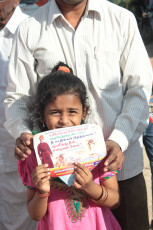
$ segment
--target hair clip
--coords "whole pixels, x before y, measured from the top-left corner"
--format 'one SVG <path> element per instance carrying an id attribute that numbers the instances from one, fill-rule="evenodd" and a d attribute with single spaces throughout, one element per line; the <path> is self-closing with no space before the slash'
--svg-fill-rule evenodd
<path id="1" fill-rule="evenodd" d="M 68 73 L 70 73 L 70 69 L 68 67 L 64 66 L 59 66 L 58 71 L 60 70 L 61 71 Z"/>

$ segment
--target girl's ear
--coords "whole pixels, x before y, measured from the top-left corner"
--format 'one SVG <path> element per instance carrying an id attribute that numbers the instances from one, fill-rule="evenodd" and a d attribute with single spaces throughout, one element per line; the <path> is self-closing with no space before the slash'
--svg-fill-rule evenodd
<path id="1" fill-rule="evenodd" d="M 88 113 L 89 108 L 87 107 L 86 107 L 83 109 L 82 120 L 85 120 Z"/>
<path id="2" fill-rule="evenodd" d="M 45 123 L 45 119 L 42 119 L 41 121 L 43 129 L 44 130 L 48 129 L 47 128 L 46 124 Z"/>
<path id="3" fill-rule="evenodd" d="M 40 122 L 42 123 L 42 127 L 44 123 L 45 122 L 43 118 Z"/>

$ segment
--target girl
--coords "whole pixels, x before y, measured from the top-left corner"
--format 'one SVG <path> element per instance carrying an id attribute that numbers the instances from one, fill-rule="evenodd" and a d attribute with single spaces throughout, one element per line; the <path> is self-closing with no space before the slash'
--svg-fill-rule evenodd
<path id="1" fill-rule="evenodd" d="M 38 226 L 38 230 L 70 230 L 79 228 L 82 230 L 120 230 L 121 228 L 109 208 L 115 208 L 119 203 L 119 192 L 117 180 L 115 175 L 106 180 L 103 179 L 109 174 L 103 172 L 103 161 L 91 172 L 85 167 L 79 163 L 75 163 L 75 173 L 76 179 L 73 186 L 69 187 L 58 178 L 50 180 L 50 174 L 48 164 L 45 164 L 37 166 L 37 163 L 34 151 L 25 161 L 19 161 L 19 173 L 23 182 L 28 187 L 27 192 L 27 209 L 32 219 L 39 221 Z M 38 86 L 36 101 L 35 105 L 36 111 L 34 117 L 41 131 L 74 126 L 79 125 L 84 122 L 88 112 L 87 97 L 86 89 L 82 81 L 78 77 L 74 76 L 71 69 L 66 65 L 60 62 L 52 71 L 52 72 L 41 81 Z"/>

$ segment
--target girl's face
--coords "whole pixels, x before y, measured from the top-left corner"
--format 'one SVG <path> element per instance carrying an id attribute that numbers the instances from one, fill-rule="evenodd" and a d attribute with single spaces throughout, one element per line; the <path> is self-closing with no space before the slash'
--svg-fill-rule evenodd
<path id="1" fill-rule="evenodd" d="M 56 96 L 58 97 L 52 102 L 50 102 L 46 105 L 44 113 L 44 121 L 49 131 L 50 130 L 51 130 L 59 128 L 69 127 L 79 125 L 81 124 L 81 121 L 85 119 L 88 111 L 87 112 L 87 108 L 83 109 L 82 105 L 79 98 L 76 96 L 72 94 L 63 94 L 63 95 Z"/>

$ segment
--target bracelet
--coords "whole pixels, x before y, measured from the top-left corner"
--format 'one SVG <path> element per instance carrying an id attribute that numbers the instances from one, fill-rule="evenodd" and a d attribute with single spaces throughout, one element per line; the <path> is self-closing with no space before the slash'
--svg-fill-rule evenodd
<path id="1" fill-rule="evenodd" d="M 102 190 L 101 195 L 100 194 L 99 198 L 95 199 L 95 201 L 97 201 L 101 199 L 102 199 L 103 195 L 103 186 L 100 186 Z"/>
<path id="2" fill-rule="evenodd" d="M 104 202 L 105 201 L 108 199 L 108 191 L 105 187 L 101 185 L 102 191 L 102 192 L 99 198 L 95 200 L 96 199 L 91 199 L 93 202 L 99 205 L 102 205 Z"/>
<path id="3" fill-rule="evenodd" d="M 49 197 L 50 193 L 50 192 L 44 194 L 40 193 L 38 189 L 36 190 L 38 195 L 38 196 L 42 198 L 46 198 Z"/>

